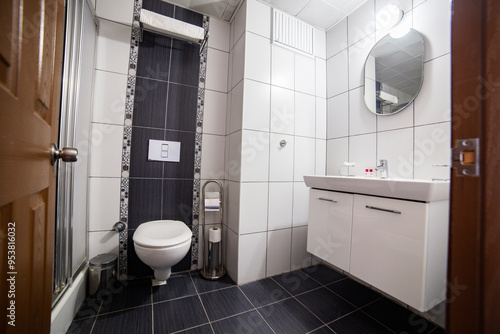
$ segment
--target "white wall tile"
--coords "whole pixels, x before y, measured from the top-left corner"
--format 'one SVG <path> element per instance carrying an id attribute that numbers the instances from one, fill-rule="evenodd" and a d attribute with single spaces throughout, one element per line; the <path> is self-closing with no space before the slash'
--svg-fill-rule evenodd
<path id="1" fill-rule="evenodd" d="M 376 133 L 371 134 L 355 136 L 349 137 L 349 161 L 357 164 L 353 167 L 349 167 L 349 175 L 364 176 L 365 169 L 372 169 L 375 173 L 376 163 L 376 153 L 377 145 L 376 147 L 377 140 Z"/>
<path id="2" fill-rule="evenodd" d="M 349 135 L 355 135 L 369 133 L 376 131 L 376 115 L 369 111 L 364 102 L 364 89 L 365 88 L 362 87 L 349 91 L 349 106 L 350 110 L 349 119 Z"/>
<path id="3" fill-rule="evenodd" d="M 316 71 L 315 66 L 315 62 L 313 58 L 295 54 L 295 90 L 301 92 L 313 95 L 315 95 L 315 75 Z"/>
<path id="4" fill-rule="evenodd" d="M 239 249 L 238 253 L 239 257 L 238 266 L 238 284 L 242 284 L 260 279 L 266 277 L 266 264 L 267 232 L 262 233 L 248 234 L 239 236 Z"/>
<path id="5" fill-rule="evenodd" d="M 295 111 L 294 110 L 294 91 L 274 86 L 271 86 L 271 121 L 270 128 L 272 132 L 282 133 L 289 134 L 294 134 L 294 127 L 295 123 L 294 118 Z"/>
<path id="6" fill-rule="evenodd" d="M 322 139 L 316 139 L 316 154 L 315 171 L 315 175 L 326 175 L 326 140 Z"/>
<path id="7" fill-rule="evenodd" d="M 326 34 L 327 42 L 327 59 L 335 55 L 341 51 L 347 49 L 347 18 L 344 18 L 333 26 L 330 30 L 328 30 Z"/>
<path id="8" fill-rule="evenodd" d="M 413 128 L 406 129 L 403 129 L 377 133 L 377 162 L 385 158 L 388 162 L 389 178 L 406 178 L 413 179 Z"/>
<path id="9" fill-rule="evenodd" d="M 446 121 L 451 120 L 451 58 L 449 54 L 424 64 L 424 80 L 419 94 L 414 101 L 415 111 L 415 125 L 421 125 Z"/>
<path id="10" fill-rule="evenodd" d="M 227 82 L 228 92 L 234 87 L 233 78 L 233 67 L 234 53 L 234 49 L 230 51 L 228 59 L 228 78 Z"/>
<path id="11" fill-rule="evenodd" d="M 127 86 L 127 75 L 97 70 L 96 69 L 94 80 L 94 90 L 92 122 L 106 123 L 120 125 L 124 125 L 125 101 Z"/>
<path id="12" fill-rule="evenodd" d="M 326 75 L 326 60 L 321 59 L 319 58 L 315 58 L 315 65 L 316 73 L 315 77 L 316 83 L 316 96 L 324 98 L 326 98 L 327 94 L 326 87 L 327 87 L 326 80 L 327 82 Z"/>
<path id="13" fill-rule="evenodd" d="M 123 126 L 93 123 L 92 125 L 91 148 L 90 152 L 91 156 L 90 163 L 90 176 L 99 177 L 121 177 L 121 171 L 122 146 L 123 134 Z"/>
<path id="14" fill-rule="evenodd" d="M 327 96 L 332 97 L 348 90 L 348 69 L 347 50 L 345 50 L 332 57 L 327 60 Z"/>
<path id="15" fill-rule="evenodd" d="M 227 243 L 226 250 L 226 268 L 229 275 L 233 280 L 233 281 L 238 282 L 238 259 L 239 255 L 238 248 L 238 235 L 231 230 L 228 230 L 226 235 L 227 235 L 226 239 Z"/>
<path id="16" fill-rule="evenodd" d="M 313 44 L 314 48 L 314 56 L 322 59 L 326 59 L 326 33 L 320 29 L 314 28 L 314 37 L 313 35 L 314 40 Z"/>
<path id="17" fill-rule="evenodd" d="M 348 44 L 351 45 L 359 41 L 365 37 L 375 32 L 375 19 L 374 0 L 368 0 L 368 1 L 351 14 L 348 18 Z"/>
<path id="18" fill-rule="evenodd" d="M 342 166 L 344 162 L 349 161 L 348 152 L 348 140 L 347 136 L 342 138 L 327 140 L 327 175 L 339 175 L 339 168 Z"/>
<path id="19" fill-rule="evenodd" d="M 450 153 L 451 141 L 451 122 L 447 122 L 424 126 L 415 127 L 414 167 L 414 175 L 415 179 L 430 179 L 434 178 L 443 179 L 450 179 L 450 168 L 442 167 L 433 167 L 434 164 L 445 165 L 450 165 L 451 157 Z"/>
<path id="20" fill-rule="evenodd" d="M 270 40 L 268 39 L 252 33 L 246 33 L 245 44 L 246 42 L 245 53 L 245 78 L 251 79 L 266 83 L 270 83 L 271 71 L 271 49 Z"/>
<path id="21" fill-rule="evenodd" d="M 217 49 L 222 51 L 229 52 L 230 50 L 230 24 L 227 22 L 219 20 L 214 17 L 210 17 L 210 23 L 209 28 L 210 36 L 208 40 L 208 47 Z"/>
<path id="22" fill-rule="evenodd" d="M 272 52 L 271 81 L 272 85 L 278 86 L 291 89 L 294 89 L 294 80 L 295 58 L 293 52 L 284 48 L 274 45 L 272 47 Z"/>
<path id="23" fill-rule="evenodd" d="M 240 6 L 240 7 L 235 15 L 232 23 L 231 24 L 231 48 L 235 46 L 235 45 L 238 41 L 244 34 L 246 25 L 246 7 L 247 9 L 246 3 L 245 3 Z"/>
<path id="24" fill-rule="evenodd" d="M 349 90 L 364 85 L 364 69 L 365 61 L 372 48 L 375 44 L 375 36 L 376 35 L 372 34 L 368 36 L 349 47 L 348 51 L 349 57 Z"/>
<path id="25" fill-rule="evenodd" d="M 327 138 L 330 139 L 344 137 L 349 134 L 349 105 L 348 92 L 344 93 L 328 99 L 327 128 Z"/>
<path id="26" fill-rule="evenodd" d="M 220 135 L 202 134 L 202 144 L 201 179 L 224 179 L 224 171 L 225 137 Z"/>
<path id="27" fill-rule="evenodd" d="M 89 178 L 89 192 L 88 209 L 89 231 L 94 231 L 111 230 L 114 223 L 120 220 L 120 178 Z"/>
<path id="28" fill-rule="evenodd" d="M 305 184 L 305 182 L 294 182 L 293 207 L 293 213 L 292 226 L 294 227 L 299 226 L 303 226 L 308 224 L 309 203 L 309 188 Z"/>
<path id="29" fill-rule="evenodd" d="M 227 223 L 229 228 L 235 232 L 239 234 L 239 222 L 240 200 L 240 183 L 234 182 L 228 182 L 227 192 L 225 195 L 228 200 L 228 210 Z"/>
<path id="30" fill-rule="evenodd" d="M 271 8 L 268 6 L 258 1 L 254 0 L 247 0 L 247 6 L 246 27 L 247 31 L 249 31 L 267 38 L 270 38 L 271 34 Z"/>
<path id="31" fill-rule="evenodd" d="M 307 227 L 306 226 L 302 227 L 292 228 L 292 243 L 291 266 L 291 270 L 294 270 L 311 266 L 312 261 L 311 256 L 307 251 Z"/>
<path id="32" fill-rule="evenodd" d="M 244 234 L 267 231 L 268 197 L 268 182 L 264 183 L 241 183 L 240 190 L 240 204 L 239 233 Z"/>
<path id="33" fill-rule="evenodd" d="M 283 229 L 285 230 L 272 231 L 268 232 L 268 241 L 267 264 L 267 275 L 268 277 L 280 274 L 286 272 L 290 272 L 291 250 L 292 237 L 291 229 Z"/>
<path id="34" fill-rule="evenodd" d="M 451 2 L 448 0 L 435 0 L 433 1 L 427 1 L 413 10 L 414 14 L 413 21 L 414 28 L 424 36 L 425 54 L 424 60 L 427 61 L 451 52 Z"/>
<path id="35" fill-rule="evenodd" d="M 294 181 L 303 181 L 303 175 L 314 175 L 315 171 L 315 138 L 307 138 L 296 136 L 294 144 Z"/>
<path id="36" fill-rule="evenodd" d="M 226 52 L 211 48 L 208 48 L 207 60 L 206 79 L 206 88 L 208 89 L 226 93 L 228 90 L 227 82 L 228 74 L 229 58 L 229 54 Z"/>
<path id="37" fill-rule="evenodd" d="M 256 131 L 244 130 L 242 132 L 242 141 L 241 152 L 242 156 L 241 163 L 241 181 L 268 181 L 269 157 L 269 133 Z"/>
<path id="38" fill-rule="evenodd" d="M 273 230 L 286 228 L 290 228 L 292 225 L 293 201 L 293 182 L 269 182 L 269 197 L 268 220 L 268 230 Z"/>
<path id="39" fill-rule="evenodd" d="M 251 80 L 244 80 L 244 87 L 243 110 L 243 128 L 248 129 L 262 131 L 269 131 L 270 113 L 270 107 L 271 89 L 269 84 L 267 84 Z"/>
<path id="40" fill-rule="evenodd" d="M 96 69 L 125 74 L 128 74 L 128 68 L 130 47 L 131 27 L 105 20 L 100 20 L 100 22 L 97 39 L 96 62 Z"/>
<path id="41" fill-rule="evenodd" d="M 245 68 L 245 51 L 246 39 L 244 34 L 234 47 L 232 51 L 232 73 L 231 86 L 233 87 L 237 85 L 244 78 Z"/>
<path id="42" fill-rule="evenodd" d="M 395 114 L 390 115 L 386 116 L 377 116 L 377 131 L 383 131 L 396 129 L 409 127 L 413 127 L 414 115 L 414 105 L 412 102 L 408 107 Z"/>
<path id="43" fill-rule="evenodd" d="M 231 97 L 230 98 L 230 109 L 228 110 L 229 116 L 229 128 L 228 126 L 229 134 L 239 130 L 242 128 L 243 106 L 244 83 L 242 80 L 239 84 L 234 87 L 230 93 Z"/>
<path id="44" fill-rule="evenodd" d="M 327 108 L 326 99 L 324 98 L 317 97 L 316 100 L 316 138 L 326 139 L 327 133 Z"/>
<path id="45" fill-rule="evenodd" d="M 100 0 L 96 2 L 96 13 L 97 17 L 125 24 L 131 26 L 132 24 L 134 9 L 134 0 Z"/>
<path id="46" fill-rule="evenodd" d="M 316 131 L 316 104 L 315 106 L 316 98 L 312 95 L 304 94 L 299 92 L 295 92 L 295 135 L 310 137 L 315 137 Z"/>
<path id="47" fill-rule="evenodd" d="M 89 254 L 89 258 L 93 258 L 97 255 L 105 253 L 113 254 L 118 256 L 119 240 L 119 234 L 114 231 L 108 231 L 104 232 L 88 232 L 89 240 L 89 244 L 88 248 Z M 133 247 L 133 245 L 130 246 Z"/>
<path id="48" fill-rule="evenodd" d="M 270 133 L 270 154 L 269 177 L 269 181 L 293 181 L 294 143 L 294 137 L 289 135 Z M 283 140 L 287 141 L 285 147 L 281 147 L 279 143 Z"/>
<path id="49" fill-rule="evenodd" d="M 226 127 L 227 94 L 205 89 L 205 100 L 203 118 L 203 133 L 225 135 Z"/>
<path id="50" fill-rule="evenodd" d="M 226 169 L 228 179 L 232 181 L 240 181 L 241 177 L 241 135 L 243 134 L 239 131 L 229 135 L 229 147 L 227 151 L 228 152 L 228 156 L 227 171 Z"/>

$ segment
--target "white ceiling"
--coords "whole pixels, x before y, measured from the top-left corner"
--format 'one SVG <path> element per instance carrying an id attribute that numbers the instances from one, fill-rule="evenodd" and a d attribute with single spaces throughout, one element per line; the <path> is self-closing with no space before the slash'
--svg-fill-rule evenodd
<path id="1" fill-rule="evenodd" d="M 368 0 L 258 0 L 298 18 L 299 19 L 324 30 L 328 29 L 340 20 L 352 12 Z M 226 21 L 230 21 L 235 11 L 243 0 L 164 0 L 201 13 L 219 18 Z"/>

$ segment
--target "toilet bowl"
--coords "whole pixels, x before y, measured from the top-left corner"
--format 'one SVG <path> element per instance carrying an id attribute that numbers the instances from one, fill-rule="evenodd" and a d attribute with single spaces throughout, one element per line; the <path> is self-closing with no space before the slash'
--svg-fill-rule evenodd
<path id="1" fill-rule="evenodd" d="M 157 220 L 141 224 L 136 230 L 133 236 L 135 251 L 140 260 L 154 270 L 154 276 L 157 281 L 165 281 L 170 277 L 171 271 L 171 267 L 180 262 L 185 256 L 189 250 L 191 244 L 192 232 L 188 226 L 181 221 L 169 220 Z"/>

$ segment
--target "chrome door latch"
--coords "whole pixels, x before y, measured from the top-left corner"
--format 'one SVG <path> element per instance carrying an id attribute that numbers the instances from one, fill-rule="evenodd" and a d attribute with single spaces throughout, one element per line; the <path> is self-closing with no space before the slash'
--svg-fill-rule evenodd
<path id="1" fill-rule="evenodd" d="M 461 139 L 457 140 L 457 146 L 451 149 L 452 163 L 452 167 L 456 169 L 458 176 L 480 176 L 480 143 L 479 138 L 472 138 L 470 139 Z"/>

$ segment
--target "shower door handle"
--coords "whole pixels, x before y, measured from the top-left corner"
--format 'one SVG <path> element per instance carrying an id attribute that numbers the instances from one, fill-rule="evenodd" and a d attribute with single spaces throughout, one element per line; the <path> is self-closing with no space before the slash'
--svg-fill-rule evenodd
<path id="1" fill-rule="evenodd" d="M 51 149 L 51 161 L 52 165 L 55 165 L 56 161 L 60 159 L 65 162 L 73 162 L 77 161 L 78 155 L 78 151 L 76 148 L 72 148 L 64 147 L 62 150 L 58 149 L 55 143 L 53 143 Z"/>

